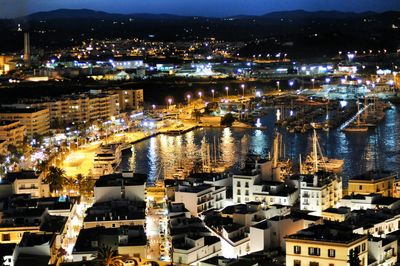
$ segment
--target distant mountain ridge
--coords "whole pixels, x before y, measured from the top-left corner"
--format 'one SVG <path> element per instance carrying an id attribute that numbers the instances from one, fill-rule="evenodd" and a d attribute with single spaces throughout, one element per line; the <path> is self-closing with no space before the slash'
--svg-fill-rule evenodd
<path id="1" fill-rule="evenodd" d="M 368 11 L 359 13 L 353 12 L 345 12 L 332 10 L 328 11 L 307 11 L 303 10 L 281 11 L 272 12 L 261 15 L 242 15 L 228 16 L 220 18 L 215 17 L 193 16 L 187 16 L 170 14 L 134 13 L 130 14 L 110 13 L 102 11 L 97 11 L 89 9 L 59 9 L 51 11 L 44 11 L 30 14 L 24 17 L 17 18 L 17 19 L 32 20 L 34 21 L 48 19 L 119 19 L 117 18 L 125 19 L 129 18 L 152 19 L 183 19 L 191 17 L 197 17 L 217 19 L 232 18 L 240 19 L 257 18 L 263 18 L 278 19 L 282 18 L 291 19 L 317 18 L 336 19 L 354 18 L 357 17 L 379 15 L 387 12 L 380 13 Z M 391 12 L 400 14 L 399 10 Z"/>

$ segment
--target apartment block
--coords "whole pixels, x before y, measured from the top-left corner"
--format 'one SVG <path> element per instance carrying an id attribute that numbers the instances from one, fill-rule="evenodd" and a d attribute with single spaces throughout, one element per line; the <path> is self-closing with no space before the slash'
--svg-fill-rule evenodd
<path id="1" fill-rule="evenodd" d="M 346 231 L 326 225 L 316 225 L 285 237 L 286 243 L 286 266 L 299 266 L 303 265 L 312 266 L 348 266 L 351 256 L 358 257 L 360 262 L 359 266 L 364 266 L 368 265 L 368 237 L 364 235 L 355 234 L 350 231 Z"/>
<path id="2" fill-rule="evenodd" d="M 383 171 L 370 171 L 361 175 L 355 176 L 350 179 L 348 185 L 348 195 L 355 194 L 360 194 L 367 195 L 372 193 L 381 194 L 384 196 L 389 197 L 393 196 L 395 180 L 396 180 L 398 176 L 396 172 L 387 171 L 381 170 Z"/>
<path id="3" fill-rule="evenodd" d="M 26 132 L 27 136 L 31 137 L 35 134 L 44 135 L 49 133 L 50 125 L 50 116 L 49 109 L 45 108 L 38 109 L 34 108 L 2 108 L 0 111 L 0 120 L 17 121 L 26 128 Z"/>

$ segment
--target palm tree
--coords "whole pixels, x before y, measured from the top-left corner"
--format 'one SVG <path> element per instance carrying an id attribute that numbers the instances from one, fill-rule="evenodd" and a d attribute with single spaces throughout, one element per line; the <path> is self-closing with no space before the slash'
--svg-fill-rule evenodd
<path id="1" fill-rule="evenodd" d="M 55 192 L 60 191 L 62 190 L 64 185 L 66 182 L 65 170 L 58 167 L 52 166 L 50 166 L 47 174 L 44 180 L 44 182 L 50 185 L 50 190 L 52 193 Z"/>
<path id="2" fill-rule="evenodd" d="M 107 246 L 103 246 L 98 249 L 98 252 L 97 259 L 99 266 L 121 266 L 123 265 L 122 256 L 118 255 L 118 254 L 117 250 L 116 250 L 111 247 Z"/>
<path id="3" fill-rule="evenodd" d="M 94 181 L 91 177 L 82 175 L 83 174 L 78 174 L 75 178 L 74 182 L 74 186 L 77 191 L 79 191 L 79 194 L 82 195 L 90 195 L 93 190 L 94 185 Z"/>

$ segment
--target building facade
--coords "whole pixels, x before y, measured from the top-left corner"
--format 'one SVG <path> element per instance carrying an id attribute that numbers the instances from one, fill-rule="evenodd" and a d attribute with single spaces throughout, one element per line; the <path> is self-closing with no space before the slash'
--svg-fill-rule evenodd
<path id="1" fill-rule="evenodd" d="M 4 108 L 0 110 L 0 120 L 19 121 L 21 125 L 25 126 L 26 130 L 26 134 L 30 137 L 34 136 L 35 134 L 40 135 L 44 135 L 49 133 L 50 125 L 50 118 L 49 109 L 21 108 Z"/>

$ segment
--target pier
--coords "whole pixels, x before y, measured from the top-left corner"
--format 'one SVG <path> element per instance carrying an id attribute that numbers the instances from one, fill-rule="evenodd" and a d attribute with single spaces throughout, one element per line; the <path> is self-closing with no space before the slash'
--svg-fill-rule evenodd
<path id="1" fill-rule="evenodd" d="M 356 114 L 342 124 L 339 128 L 341 131 L 348 127 L 350 124 L 356 120 L 358 116 L 359 116 L 368 108 L 373 104 L 371 103 L 368 104 L 368 105 L 364 107 L 359 109 Z"/>

